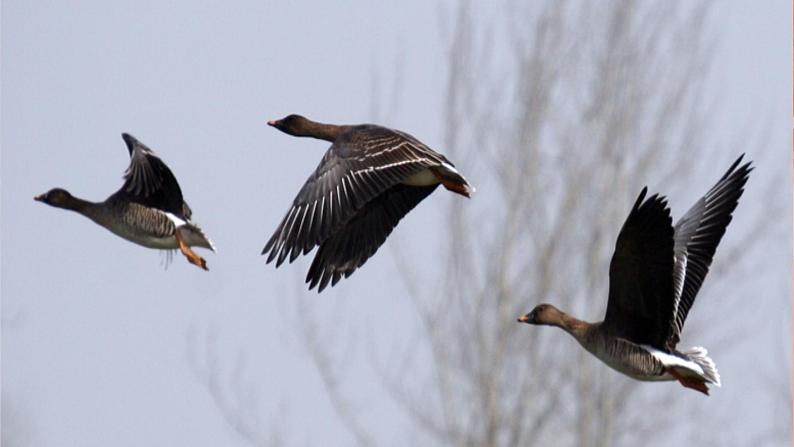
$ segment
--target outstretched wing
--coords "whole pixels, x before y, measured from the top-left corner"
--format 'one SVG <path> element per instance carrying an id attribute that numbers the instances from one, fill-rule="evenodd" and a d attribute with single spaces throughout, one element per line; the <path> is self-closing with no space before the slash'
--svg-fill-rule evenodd
<path id="1" fill-rule="evenodd" d="M 397 184 L 370 202 L 341 228 L 322 243 L 313 261 L 306 278 L 310 290 L 319 284 L 318 293 L 322 291 L 328 284 L 335 285 L 343 276 L 347 278 L 370 257 L 374 255 L 400 220 L 404 216 L 420 202 L 436 189 L 438 185 L 421 187 Z"/>
<path id="2" fill-rule="evenodd" d="M 674 230 L 674 251 L 676 262 L 675 276 L 677 283 L 673 313 L 672 330 L 668 345 L 671 350 L 678 342 L 688 313 L 710 267 L 715 251 L 732 219 L 732 215 L 744 190 L 744 186 L 752 169 L 750 161 L 737 169 L 744 155 L 741 155 L 731 166 L 723 176 L 702 198 L 698 200 L 676 224 Z"/>
<path id="3" fill-rule="evenodd" d="M 122 136 L 130 154 L 130 164 L 124 175 L 125 184 L 113 195 L 145 206 L 159 209 L 189 220 L 192 214 L 190 209 L 184 201 L 180 187 L 174 175 L 162 160 L 149 148 L 129 134 L 123 132 Z"/>
<path id="4" fill-rule="evenodd" d="M 340 137 L 327 151 L 316 170 L 312 173 L 295 198 L 291 207 L 263 249 L 262 254 L 268 254 L 267 263 L 277 258 L 276 265 L 280 266 L 289 254 L 290 263 L 302 253 L 307 253 L 314 247 L 320 244 L 351 219 L 367 204 L 405 179 L 425 169 L 447 162 L 444 158 L 417 141 L 380 126 L 357 126 L 347 137 Z"/>
<path id="5" fill-rule="evenodd" d="M 607 310 L 602 327 L 610 333 L 639 344 L 646 344 L 662 349 L 670 331 L 670 321 L 673 310 L 673 230 L 670 212 L 665 199 L 656 195 L 644 200 L 648 187 L 642 190 L 620 232 L 610 266 L 610 284 Z"/>

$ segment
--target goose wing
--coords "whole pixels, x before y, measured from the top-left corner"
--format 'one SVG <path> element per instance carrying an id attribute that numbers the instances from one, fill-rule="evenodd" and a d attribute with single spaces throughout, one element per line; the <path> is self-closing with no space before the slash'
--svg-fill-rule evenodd
<path id="1" fill-rule="evenodd" d="M 715 251 L 732 219 L 732 215 L 744 190 L 744 186 L 752 169 L 750 161 L 737 168 L 744 155 L 741 155 L 730 167 L 720 180 L 700 199 L 693 205 L 675 225 L 674 230 L 675 279 L 676 283 L 672 325 L 668 348 L 673 350 L 678 342 L 688 313 L 709 270 Z"/>
<path id="2" fill-rule="evenodd" d="M 610 267 L 610 280 L 607 310 L 602 327 L 611 334 L 627 339 L 638 344 L 646 344 L 662 348 L 670 333 L 670 321 L 673 311 L 673 229 L 670 211 L 664 198 L 654 195 L 645 200 L 647 186 L 641 192 L 619 234 Z"/>
<path id="3" fill-rule="evenodd" d="M 425 169 L 445 163 L 450 164 L 447 160 L 410 136 L 380 126 L 364 125 L 354 127 L 340 136 L 327 151 L 316 170 L 311 174 L 295 198 L 292 205 L 264 248 L 262 254 L 268 254 L 267 263 L 277 260 L 275 265 L 280 266 L 289 254 L 290 263 L 302 253 L 307 253 L 314 247 L 320 244 L 355 216 L 363 207 L 405 179 Z"/>
<path id="4" fill-rule="evenodd" d="M 378 250 L 400 220 L 404 216 L 420 202 L 436 189 L 438 185 L 426 186 L 410 186 L 397 184 L 371 201 L 341 228 L 322 243 L 313 261 L 306 278 L 310 290 L 319 284 L 318 293 L 322 291 L 328 284 L 335 285 L 343 276 L 347 278 Z"/>
<path id="5" fill-rule="evenodd" d="M 162 160 L 149 148 L 129 134 L 123 132 L 122 136 L 130 154 L 130 164 L 124 175 L 124 183 L 115 196 L 130 201 L 171 213 L 189 221 L 192 213 L 189 207 L 184 201 L 180 187 L 174 175 Z"/>

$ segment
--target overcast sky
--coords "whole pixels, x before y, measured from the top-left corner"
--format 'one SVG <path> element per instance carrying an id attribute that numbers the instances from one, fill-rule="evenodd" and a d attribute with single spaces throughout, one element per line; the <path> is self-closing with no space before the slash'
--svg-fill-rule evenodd
<path id="1" fill-rule="evenodd" d="M 3 431 L 12 431 L 19 445 L 55 446 L 236 445 L 241 439 L 229 428 L 187 362 L 191 336 L 203 347 L 208 334 L 215 334 L 217 351 L 228 372 L 242 359 L 241 380 L 258 391 L 261 419 L 281 425 L 286 437 L 294 443 L 348 445 L 351 439 L 338 421 L 296 332 L 300 316 L 292 298 L 306 292 L 302 281 L 311 257 L 276 270 L 258 254 L 300 187 L 327 147 L 325 142 L 292 138 L 265 125 L 265 121 L 296 112 L 326 122 L 352 123 L 373 121 L 373 91 L 388 99 L 393 70 L 400 66 L 401 93 L 385 124 L 405 130 L 444 153 L 440 123 L 444 84 L 441 6 L 424 1 L 408 0 L 400 2 L 313 2 L 297 1 L 220 3 L 206 2 L 2 2 L 2 367 Z M 715 11 L 715 82 L 721 82 L 721 125 L 734 128 L 763 119 L 768 122 L 767 143 L 778 155 L 753 173 L 779 177 L 786 201 L 762 204 L 759 191 L 745 196 L 738 212 L 764 213 L 764 206 L 784 208 L 791 217 L 791 4 L 783 0 L 763 2 L 723 1 Z M 118 188 L 129 158 L 120 133 L 127 131 L 155 150 L 174 171 L 197 222 L 217 245 L 218 253 L 202 252 L 211 271 L 201 271 L 177 255 L 166 270 L 158 252 L 126 242 L 78 215 L 34 202 L 31 197 L 58 185 L 88 200 L 102 200 Z M 397 280 L 390 244 L 412 239 L 402 250 L 421 258 L 421 225 L 434 225 L 434 208 L 459 198 L 436 192 L 397 227 L 400 234 L 348 280 L 312 299 L 345 309 L 376 345 L 388 350 L 416 316 L 400 298 L 404 291 Z M 390 403 L 362 408 L 384 439 L 401 439 L 401 418 Z M 350 370 L 362 390 L 378 393 L 377 377 L 364 367 Z M 781 244 L 779 277 L 790 278 L 791 233 Z M 728 166 L 720 166 L 692 190 L 704 192 Z M 780 315 L 792 314 L 787 300 L 776 300 L 765 309 Z M 670 198 L 676 217 L 695 197 Z M 785 279 L 758 293 L 779 297 Z M 481 11 L 489 17 L 505 13 L 499 6 Z M 790 341 L 790 327 L 779 333 Z M 774 348 L 756 355 L 778 355 Z"/>

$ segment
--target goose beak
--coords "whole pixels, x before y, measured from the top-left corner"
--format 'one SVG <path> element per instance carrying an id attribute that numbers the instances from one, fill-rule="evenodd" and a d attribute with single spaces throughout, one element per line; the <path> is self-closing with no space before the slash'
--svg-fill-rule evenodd
<path id="1" fill-rule="evenodd" d="M 527 315 L 525 314 L 523 315 L 521 315 L 517 320 L 518 322 L 529 323 L 529 319 Z"/>
<path id="2" fill-rule="evenodd" d="M 267 123 L 270 127 L 271 126 L 275 127 L 276 123 L 276 120 L 271 120 L 267 121 Z"/>
<path id="3" fill-rule="evenodd" d="M 44 199 L 44 194 L 39 194 L 41 195 L 34 196 L 33 200 L 34 199 L 36 201 L 43 201 Z"/>

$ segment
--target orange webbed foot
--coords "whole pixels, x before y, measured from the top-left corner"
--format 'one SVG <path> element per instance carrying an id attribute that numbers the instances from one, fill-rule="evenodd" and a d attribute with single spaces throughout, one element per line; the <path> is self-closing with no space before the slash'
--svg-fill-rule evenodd
<path id="1" fill-rule="evenodd" d="M 688 376 L 684 376 L 679 373 L 673 368 L 669 368 L 668 371 L 670 375 L 680 382 L 682 386 L 698 391 L 708 396 L 709 394 L 709 389 L 704 380 L 693 377 Z"/>
<path id="2" fill-rule="evenodd" d="M 188 261 L 189 262 L 203 269 L 208 271 L 209 270 L 207 266 L 206 260 L 200 256 L 191 251 L 192 252 L 192 256 L 185 254 Z"/>
<path id="3" fill-rule="evenodd" d="M 205 270 L 209 270 L 207 266 L 206 260 L 193 251 L 187 244 L 185 244 L 181 236 L 179 229 L 177 228 L 175 232 L 175 236 L 179 246 L 180 250 L 190 263 L 195 265 Z"/>

